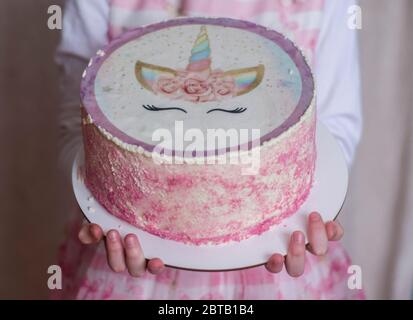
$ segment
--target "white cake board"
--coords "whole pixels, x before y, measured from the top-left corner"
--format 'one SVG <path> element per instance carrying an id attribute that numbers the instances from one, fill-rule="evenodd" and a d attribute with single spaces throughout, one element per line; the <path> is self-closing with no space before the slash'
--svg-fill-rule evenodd
<path id="1" fill-rule="evenodd" d="M 112 229 L 118 230 L 122 237 L 131 233 L 137 235 L 146 258 L 161 258 L 166 265 L 183 269 L 211 271 L 240 269 L 264 264 L 273 253 L 286 254 L 289 237 L 293 231 L 300 230 L 306 235 L 307 215 L 313 211 L 319 212 L 325 221 L 334 220 L 341 209 L 345 198 L 348 184 L 348 170 L 342 152 L 335 139 L 324 126 L 318 121 L 316 138 L 317 152 L 317 158 L 314 183 L 309 196 L 297 212 L 268 231 L 258 236 L 254 236 L 240 242 L 232 242 L 224 244 L 196 246 L 160 238 L 137 228 L 121 220 L 110 214 L 95 200 L 90 192 L 85 186 L 81 172 L 83 171 L 84 156 L 82 150 L 78 153 L 73 166 L 72 179 L 75 195 L 80 207 L 89 221 L 100 225 L 105 233 Z"/>

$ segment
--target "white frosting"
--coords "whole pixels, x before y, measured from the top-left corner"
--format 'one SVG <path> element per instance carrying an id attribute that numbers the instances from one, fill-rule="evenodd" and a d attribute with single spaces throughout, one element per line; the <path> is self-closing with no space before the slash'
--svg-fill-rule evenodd
<path id="1" fill-rule="evenodd" d="M 127 43 L 108 56 L 97 73 L 95 84 L 95 93 L 98 104 L 105 116 L 119 129 L 131 137 L 152 145 L 159 143 L 153 140 L 153 132 L 158 129 L 167 129 L 174 135 L 175 121 L 183 121 L 184 130 L 195 128 L 199 129 L 206 135 L 207 129 L 249 129 L 259 129 L 262 137 L 280 125 L 292 112 L 296 106 L 301 94 L 301 77 L 293 61 L 277 44 L 249 31 L 227 27 L 206 25 L 211 52 L 212 70 L 218 69 L 225 71 L 264 65 L 264 75 L 260 84 L 248 93 L 220 101 L 196 103 L 183 100 L 173 100 L 144 88 L 138 81 L 135 74 L 135 65 L 137 61 L 165 67 L 176 70 L 186 69 L 194 42 L 200 30 L 201 25 L 184 25 L 164 29 L 148 34 Z M 221 112 L 205 113 L 209 110 L 215 108 L 232 109 L 237 107 L 248 108 L 245 112 L 237 114 Z M 177 107 L 185 109 L 187 113 L 175 110 L 161 111 L 148 111 L 141 105 L 153 105 L 160 108 Z"/>

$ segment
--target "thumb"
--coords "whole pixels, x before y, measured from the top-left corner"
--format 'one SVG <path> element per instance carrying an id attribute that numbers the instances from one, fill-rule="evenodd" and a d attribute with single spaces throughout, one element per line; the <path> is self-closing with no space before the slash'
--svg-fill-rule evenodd
<path id="1" fill-rule="evenodd" d="M 78 237 L 81 243 L 86 244 L 84 245 L 98 243 L 103 237 L 103 232 L 99 225 L 86 223 L 87 224 L 83 224 L 79 232 Z"/>

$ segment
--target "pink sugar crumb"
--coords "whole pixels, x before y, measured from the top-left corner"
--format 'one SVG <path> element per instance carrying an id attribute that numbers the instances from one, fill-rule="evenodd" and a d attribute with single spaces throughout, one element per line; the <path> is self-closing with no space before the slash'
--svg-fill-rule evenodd
<path id="1" fill-rule="evenodd" d="M 277 159 L 277 162 L 283 165 L 286 165 L 288 160 L 289 160 L 290 155 L 288 153 L 284 153 L 280 155 L 279 155 Z"/>
<path id="2" fill-rule="evenodd" d="M 184 187 L 189 188 L 193 186 L 193 182 L 190 176 L 186 176 L 182 175 L 180 176 L 175 176 L 167 177 L 167 183 L 168 187 Z"/>
<path id="3" fill-rule="evenodd" d="M 154 213 L 162 213 L 166 211 L 167 210 L 162 204 L 155 202 L 156 203 L 151 203 L 151 208 Z"/>
<path id="4" fill-rule="evenodd" d="M 226 226 L 229 230 L 236 230 L 240 228 L 241 227 L 241 223 L 238 221 L 233 221 L 229 222 Z"/>
<path id="5" fill-rule="evenodd" d="M 157 216 L 151 212 L 146 212 L 143 214 L 143 218 L 149 223 L 156 223 L 157 221 Z"/>
<path id="6" fill-rule="evenodd" d="M 148 181 L 155 182 L 153 183 L 159 182 L 159 178 L 155 173 L 149 172 L 146 170 L 142 172 L 144 173 L 143 174 L 146 180 L 147 179 Z"/>
<path id="7" fill-rule="evenodd" d="M 240 208 L 242 201 L 241 199 L 231 199 L 230 202 L 231 209 L 236 209 Z"/>

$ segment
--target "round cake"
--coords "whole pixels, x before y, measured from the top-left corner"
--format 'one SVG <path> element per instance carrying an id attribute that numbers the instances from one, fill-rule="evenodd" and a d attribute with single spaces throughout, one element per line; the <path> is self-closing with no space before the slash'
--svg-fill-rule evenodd
<path id="1" fill-rule="evenodd" d="M 85 183 L 95 198 L 109 213 L 145 231 L 163 238 L 197 245 L 239 241 L 262 233 L 296 212 L 306 199 L 312 186 L 316 155 L 315 141 L 316 117 L 313 76 L 310 69 L 299 49 L 280 33 L 249 22 L 223 18 L 182 18 L 146 26 L 127 32 L 98 52 L 84 72 L 81 87 L 82 118 L 85 158 Z"/>

